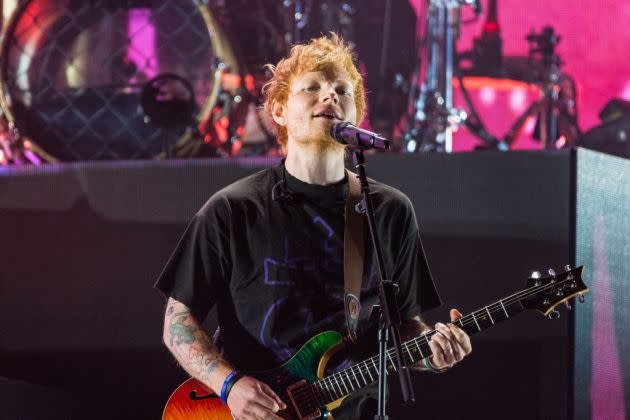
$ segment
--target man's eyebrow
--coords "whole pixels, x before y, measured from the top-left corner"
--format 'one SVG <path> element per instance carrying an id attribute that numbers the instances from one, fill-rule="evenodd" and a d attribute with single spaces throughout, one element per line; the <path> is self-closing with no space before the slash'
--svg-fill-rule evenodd
<path id="1" fill-rule="evenodd" d="M 307 77 L 299 80 L 298 83 L 305 84 L 313 83 L 317 81 L 314 77 Z"/>

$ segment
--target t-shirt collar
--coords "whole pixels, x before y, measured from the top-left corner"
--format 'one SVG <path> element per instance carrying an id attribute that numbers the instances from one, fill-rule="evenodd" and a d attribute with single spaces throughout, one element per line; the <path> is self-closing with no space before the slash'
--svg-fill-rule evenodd
<path id="1" fill-rule="evenodd" d="M 322 204 L 333 204 L 341 202 L 345 202 L 347 191 L 347 172 L 344 173 L 344 178 L 338 182 L 324 186 L 307 183 L 300 180 L 289 173 L 284 166 L 284 160 L 281 164 L 281 170 L 284 174 L 287 188 L 293 192 L 299 194 L 312 201 L 318 202 Z"/>

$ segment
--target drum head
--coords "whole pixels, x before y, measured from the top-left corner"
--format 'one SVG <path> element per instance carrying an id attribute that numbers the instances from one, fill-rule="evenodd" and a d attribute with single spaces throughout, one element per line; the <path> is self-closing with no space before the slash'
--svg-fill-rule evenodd
<path id="1" fill-rule="evenodd" d="M 206 116 L 217 97 L 218 86 L 213 83 L 214 71 L 220 61 L 238 73 L 238 64 L 210 10 L 195 0 L 86 1 L 72 0 L 33 0 L 23 2 L 13 15 L 6 28 L 2 43 L 3 62 L 0 72 L 0 101 L 7 115 L 48 160 L 73 161 L 77 160 L 136 159 L 150 158 L 168 151 L 181 139 L 185 131 Z M 187 104 L 172 122 L 167 118 L 150 119 L 143 108 L 142 95 L 148 91 L 155 92 L 158 100 L 150 103 L 154 105 L 161 100 L 166 102 L 165 112 L 153 109 L 153 115 L 166 115 L 179 101 Z M 173 80 L 178 81 L 178 91 L 183 86 L 192 88 L 182 97 L 168 97 L 173 93 L 155 90 L 167 86 L 174 86 Z M 161 75 L 169 75 L 167 84 Z"/>

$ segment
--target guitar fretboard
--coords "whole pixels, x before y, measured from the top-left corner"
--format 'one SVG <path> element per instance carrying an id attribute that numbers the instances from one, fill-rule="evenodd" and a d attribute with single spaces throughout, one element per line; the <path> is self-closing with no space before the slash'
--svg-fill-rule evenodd
<path id="1" fill-rule="evenodd" d="M 341 370 L 309 385 L 311 396 L 316 404 L 322 407 L 378 380 L 379 371 L 378 355 Z M 528 291 L 523 291 L 484 307 L 458 319 L 454 323 L 464 330 L 468 335 L 474 335 L 525 310 L 520 298 Z M 409 366 L 432 354 L 429 342 L 432 336 L 437 333 L 434 329 L 402 344 L 403 360 L 402 365 Z M 397 360 L 394 349 L 388 349 L 386 358 L 387 362 L 387 373 L 396 372 Z"/>

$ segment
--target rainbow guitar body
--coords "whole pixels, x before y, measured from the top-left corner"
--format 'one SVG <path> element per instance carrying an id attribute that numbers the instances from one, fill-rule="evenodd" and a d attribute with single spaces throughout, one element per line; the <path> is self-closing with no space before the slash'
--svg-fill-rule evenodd
<path id="1" fill-rule="evenodd" d="M 194 379 L 190 378 L 179 386 L 174 392 L 169 399 L 163 413 L 162 419 L 176 420 L 191 419 L 234 420 L 229 410 L 220 400 L 219 396 L 210 391 L 206 386 Z"/>
<path id="2" fill-rule="evenodd" d="M 343 348 L 343 339 L 339 332 L 328 331 L 319 334 L 310 339 L 292 358 L 281 366 L 272 370 L 246 373 L 270 386 L 289 408 L 278 415 L 286 419 L 318 418 L 335 408 L 341 403 L 343 397 L 326 404 L 327 408 L 319 407 L 312 413 L 296 413 L 295 403 L 310 406 L 311 404 L 305 401 L 300 401 L 300 395 L 299 390 L 323 377 L 326 364 L 332 355 Z M 169 399 L 163 413 L 163 420 L 234 420 L 230 410 L 221 402 L 220 398 L 204 385 L 196 380 L 191 378 L 179 386 L 174 392 Z"/>
<path id="3" fill-rule="evenodd" d="M 312 338 L 288 361 L 280 367 L 264 372 L 243 372 L 269 385 L 288 407 L 285 411 L 278 413 L 282 418 L 292 420 L 311 420 L 329 416 L 330 412 L 339 406 L 345 397 L 358 390 L 379 380 L 378 357 L 374 356 L 326 376 L 324 372 L 332 356 L 344 347 L 341 333 L 328 331 L 319 334 Z M 477 310 L 452 322 L 471 336 L 510 318 L 526 310 L 536 310 L 545 316 L 556 318 L 559 314 L 555 307 L 576 297 L 582 302 L 588 289 L 581 279 L 583 267 L 573 268 L 565 265 L 564 272 L 557 274 L 550 269 L 549 276 L 543 277 L 536 271 L 528 280 L 528 287 L 523 290 Z M 196 380 L 190 379 L 182 384 L 171 396 L 163 412 L 163 420 L 231 420 L 233 416 L 227 406 L 223 405 L 217 396 Z M 437 331 L 431 330 L 403 343 L 401 365 L 410 366 L 431 355 L 430 339 Z M 394 372 L 398 365 L 394 349 L 388 349 L 386 367 L 388 373 Z"/>

